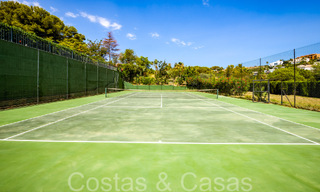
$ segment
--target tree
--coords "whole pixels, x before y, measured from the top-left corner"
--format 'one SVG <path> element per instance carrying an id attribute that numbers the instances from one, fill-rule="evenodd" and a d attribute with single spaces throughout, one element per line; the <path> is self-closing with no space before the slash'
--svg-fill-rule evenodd
<path id="1" fill-rule="evenodd" d="M 226 69 L 226 77 L 231 77 L 233 75 L 234 65 L 228 65 L 228 67 Z"/>
<path id="2" fill-rule="evenodd" d="M 121 67 L 122 73 L 123 71 L 123 76 L 124 80 L 129 82 L 133 82 L 134 78 L 137 77 L 138 73 L 137 65 L 136 65 L 132 63 L 125 63 L 127 64 L 122 64 Z"/>
<path id="3" fill-rule="evenodd" d="M 214 66 L 210 68 L 212 70 L 218 72 L 223 70 L 223 67 L 215 66 Z"/>
<path id="4" fill-rule="evenodd" d="M 165 84 L 167 83 L 169 78 L 169 75 L 168 70 L 169 72 L 172 68 L 171 69 L 171 64 L 166 63 L 166 61 L 159 61 L 156 59 L 153 63 L 153 64 L 155 67 L 155 79 L 157 84 Z"/>
<path id="5" fill-rule="evenodd" d="M 138 65 L 140 76 L 145 76 L 147 75 L 147 71 L 149 70 L 151 66 L 151 62 L 148 59 L 148 57 L 139 56 L 141 57 L 137 57 L 136 60 L 136 64 Z"/>
<path id="6" fill-rule="evenodd" d="M 183 75 L 185 70 L 185 68 L 184 63 L 180 62 L 176 63 L 175 64 L 171 71 L 170 75 L 175 81 L 179 83 L 179 85 L 181 85 L 185 79 Z"/>
<path id="7" fill-rule="evenodd" d="M 106 62 L 105 61 L 104 57 L 106 53 L 106 51 L 104 47 L 102 47 L 102 40 L 98 41 L 98 40 L 93 41 L 89 40 L 87 44 L 88 46 L 88 52 L 91 57 L 96 61 Z"/>
<path id="8" fill-rule="evenodd" d="M 60 42 L 59 40 L 59 44 L 70 48 L 83 53 L 89 54 L 89 51 L 86 43 L 84 43 L 85 37 L 85 36 L 79 33 L 78 32 L 76 28 L 72 26 L 65 26 L 63 30 L 62 31 L 62 39 Z"/>
<path id="9" fill-rule="evenodd" d="M 51 14 L 42 8 L 34 6 L 28 6 L 18 2 L 10 1 L 0 1 L 0 21 L 9 25 L 15 26 L 20 28 L 26 31 L 37 35 L 37 36 L 55 41 L 59 41 L 63 39 L 61 32 L 65 26 L 63 22 L 57 17 Z"/>
<path id="10" fill-rule="evenodd" d="M 114 37 L 113 38 L 112 32 L 108 32 L 108 37 L 106 38 L 102 41 L 102 45 L 106 50 L 106 56 L 108 56 L 108 61 L 111 62 L 114 57 L 118 57 L 118 56 L 117 52 L 121 49 L 116 48 L 119 46 L 117 42 Z"/>
<path id="11" fill-rule="evenodd" d="M 47 11 L 41 7 L 33 6 L 28 6 L 18 2 L 10 1 L 0 1 L 0 22 L 2 22 L 12 26 L 18 27 L 28 32 L 36 35 L 40 37 L 45 39 L 50 40 L 81 52 L 86 53 L 88 51 L 85 42 L 84 44 L 85 36 L 82 34 L 78 33 L 76 28 L 72 26 L 67 26 L 56 16 L 52 15 Z"/>
<path id="12" fill-rule="evenodd" d="M 268 77 L 270 80 L 281 81 L 293 81 L 294 79 L 294 69 L 292 68 L 280 68 L 282 69 L 278 69 L 268 75 Z M 296 80 L 299 81 L 303 81 L 306 79 L 301 75 L 300 74 L 298 70 L 296 72 Z"/>
<path id="13" fill-rule="evenodd" d="M 314 78 L 319 81 L 320 81 L 320 63 L 316 63 L 318 64 L 314 64 L 313 67 Z"/>
<path id="14" fill-rule="evenodd" d="M 134 51 L 135 50 L 130 49 L 126 49 L 125 52 L 120 54 L 119 59 L 121 62 L 121 63 L 125 64 L 130 63 L 135 63 L 137 57 L 135 56 Z"/>

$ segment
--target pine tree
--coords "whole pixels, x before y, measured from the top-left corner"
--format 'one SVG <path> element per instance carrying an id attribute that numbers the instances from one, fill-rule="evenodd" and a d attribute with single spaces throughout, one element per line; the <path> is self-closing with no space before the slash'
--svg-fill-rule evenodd
<path id="1" fill-rule="evenodd" d="M 108 61 L 111 62 L 113 58 L 118 57 L 118 53 L 117 53 L 120 49 L 116 48 L 119 46 L 117 42 L 114 38 L 112 34 L 112 32 L 108 32 L 108 37 L 103 40 L 102 45 L 106 50 L 106 56 L 108 56 Z"/>

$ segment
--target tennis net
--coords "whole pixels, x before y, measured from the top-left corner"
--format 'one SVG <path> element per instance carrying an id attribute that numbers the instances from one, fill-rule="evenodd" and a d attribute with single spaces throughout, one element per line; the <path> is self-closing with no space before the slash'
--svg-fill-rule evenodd
<path id="1" fill-rule="evenodd" d="M 134 98 L 150 98 L 155 97 L 155 98 L 159 97 L 159 95 L 160 93 L 162 97 L 166 98 L 180 98 L 184 97 L 189 98 L 188 93 L 196 92 L 197 93 L 202 93 L 211 94 L 215 96 L 218 100 L 219 94 L 219 90 L 217 89 L 198 89 L 178 90 L 149 90 L 133 89 L 129 89 L 111 88 L 105 88 L 105 97 L 107 97 L 112 93 L 117 93 L 124 92 L 129 94 L 130 93 L 137 93 L 132 96 L 129 97 Z"/>

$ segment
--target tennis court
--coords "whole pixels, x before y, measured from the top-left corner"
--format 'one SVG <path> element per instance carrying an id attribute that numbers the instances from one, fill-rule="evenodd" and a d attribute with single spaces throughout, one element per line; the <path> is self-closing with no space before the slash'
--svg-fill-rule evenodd
<path id="1" fill-rule="evenodd" d="M 110 93 L 107 98 L 101 95 L 5 111 L 1 112 L 2 119 L 16 119 L 0 127 L 0 169 L 1 189 L 6 191 L 154 191 L 294 191 L 319 191 L 320 128 L 319 113 L 260 103 L 252 103 L 248 101 L 230 98 L 202 92 L 180 91 L 122 91 L 115 93 Z M 131 188 L 126 185 L 125 178 L 144 178 L 145 189 L 134 182 Z M 160 182 L 164 174 L 168 182 L 172 185 L 166 190 Z M 106 177 L 111 179 L 109 183 L 113 188 L 109 190 L 104 190 Z M 240 182 L 245 178 L 249 179 L 249 187 Z M 222 184 L 215 184 L 215 178 L 223 178 Z M 308 122 L 306 123 L 293 119 L 300 116 Z M 124 187 L 117 190 L 115 180 L 119 176 L 118 185 Z M 210 186 L 203 183 L 209 179 L 213 182 Z M 238 185 L 231 183 L 236 179 L 240 179 Z"/>
<path id="2" fill-rule="evenodd" d="M 2 140 L 46 141 L 111 142 L 119 143 L 123 142 L 144 143 L 177 143 L 212 144 L 226 143 L 243 144 L 293 144 L 316 145 L 320 143 L 320 131 L 319 129 L 288 121 L 275 117 L 229 104 L 219 101 L 216 96 L 207 93 L 189 92 L 133 91 L 125 91 L 120 93 L 117 97 L 108 98 L 104 100 L 23 121 L 2 126 L 0 132 L 0 136 Z"/>

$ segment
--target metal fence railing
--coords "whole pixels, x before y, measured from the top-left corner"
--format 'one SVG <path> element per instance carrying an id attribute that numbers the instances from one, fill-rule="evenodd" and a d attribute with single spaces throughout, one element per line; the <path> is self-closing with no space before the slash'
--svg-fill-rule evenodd
<path id="1" fill-rule="evenodd" d="M 93 61 L 90 57 L 84 54 L 50 41 L 37 36 L 33 34 L 27 32 L 19 28 L 11 26 L 8 25 L 0 22 L 0 39 L 29 47 L 37 49 L 54 54 L 77 60 L 83 62 L 89 63 L 95 65 L 104 66 L 109 69 L 117 71 L 116 67 Z"/>

